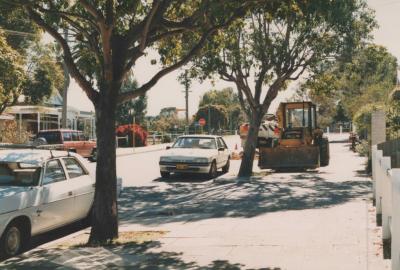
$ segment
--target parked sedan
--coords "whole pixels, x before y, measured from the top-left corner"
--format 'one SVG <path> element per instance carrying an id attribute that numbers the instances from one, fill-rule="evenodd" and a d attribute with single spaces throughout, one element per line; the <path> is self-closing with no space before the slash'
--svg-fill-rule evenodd
<path id="1" fill-rule="evenodd" d="M 215 178 L 217 175 L 217 170 L 220 169 L 225 173 L 229 171 L 230 161 L 230 153 L 226 144 L 223 138 L 219 136 L 197 135 L 186 135 L 178 138 L 172 146 L 167 148 L 168 149 L 166 154 L 160 157 L 159 163 L 161 176 L 164 178 L 168 178 L 171 173 L 196 173 L 207 174 L 211 178 Z"/>
<path id="2" fill-rule="evenodd" d="M 61 151 L 55 151 L 31 149 L 0 150 L 0 257 L 9 257 L 20 253 L 31 237 L 88 217 L 91 209 L 94 197 L 94 188 L 95 180 L 94 175 L 87 170 L 87 161 L 78 154 Z M 119 178 L 117 194 L 121 191 L 122 182 Z"/>

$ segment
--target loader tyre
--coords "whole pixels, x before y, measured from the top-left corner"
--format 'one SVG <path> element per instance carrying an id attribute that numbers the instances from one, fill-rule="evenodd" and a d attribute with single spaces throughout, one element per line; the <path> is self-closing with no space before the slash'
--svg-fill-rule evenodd
<path id="1" fill-rule="evenodd" d="M 319 147 L 320 149 L 320 166 L 323 167 L 328 166 L 329 164 L 330 155 L 329 150 L 329 143 L 328 138 L 325 138 L 325 137 L 321 139 Z"/>

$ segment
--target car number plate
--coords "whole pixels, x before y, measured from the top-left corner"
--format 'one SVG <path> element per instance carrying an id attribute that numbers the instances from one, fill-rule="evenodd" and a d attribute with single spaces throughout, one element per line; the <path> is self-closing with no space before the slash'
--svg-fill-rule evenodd
<path id="1" fill-rule="evenodd" d="M 188 168 L 189 167 L 185 164 L 177 164 L 176 167 L 178 170 L 183 170 Z"/>

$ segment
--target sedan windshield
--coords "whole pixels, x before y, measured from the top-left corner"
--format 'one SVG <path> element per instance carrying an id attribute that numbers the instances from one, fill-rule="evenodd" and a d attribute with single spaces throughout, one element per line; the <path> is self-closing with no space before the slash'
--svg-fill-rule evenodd
<path id="1" fill-rule="evenodd" d="M 0 163 L 0 186 L 34 186 L 38 184 L 40 173 L 40 167 L 26 167 L 14 162 L 8 163 Z"/>
<path id="2" fill-rule="evenodd" d="M 172 147 L 173 148 L 190 148 L 209 149 L 216 149 L 216 143 L 214 138 L 208 138 L 188 137 L 181 137 L 183 138 L 178 138 L 177 140 Z"/>

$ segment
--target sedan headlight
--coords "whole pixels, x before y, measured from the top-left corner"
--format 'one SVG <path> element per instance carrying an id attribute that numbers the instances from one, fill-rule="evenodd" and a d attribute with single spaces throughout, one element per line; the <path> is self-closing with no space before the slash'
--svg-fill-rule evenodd
<path id="1" fill-rule="evenodd" d="M 208 158 L 194 158 L 193 162 L 196 163 L 208 163 L 209 162 Z"/>
<path id="2" fill-rule="evenodd" d="M 162 162 L 166 162 L 171 161 L 171 158 L 166 156 L 162 156 L 161 158 L 160 156 L 160 161 Z"/>

